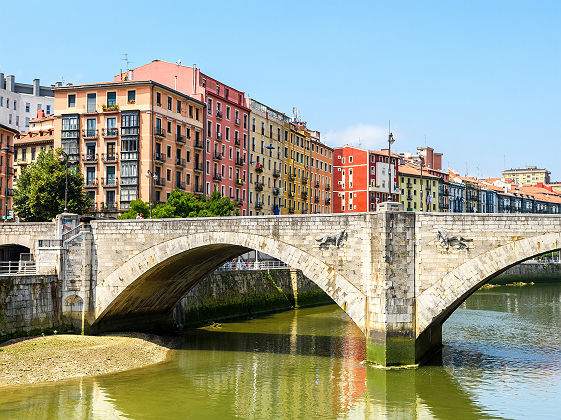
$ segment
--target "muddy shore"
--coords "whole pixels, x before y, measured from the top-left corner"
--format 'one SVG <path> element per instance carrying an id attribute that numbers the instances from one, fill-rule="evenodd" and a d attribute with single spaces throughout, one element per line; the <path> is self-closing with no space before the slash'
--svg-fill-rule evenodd
<path id="1" fill-rule="evenodd" d="M 0 387 L 8 386 L 57 381 L 65 379 L 119 372 L 163 362 L 171 349 L 177 348 L 179 343 L 177 338 L 135 333 L 123 333 L 99 336 L 57 335 L 11 340 L 0 345 Z"/>

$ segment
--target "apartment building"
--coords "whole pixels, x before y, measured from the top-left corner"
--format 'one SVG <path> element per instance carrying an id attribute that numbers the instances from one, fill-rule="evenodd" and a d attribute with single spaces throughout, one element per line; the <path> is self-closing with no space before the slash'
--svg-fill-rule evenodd
<path id="1" fill-rule="evenodd" d="M 403 205 L 405 211 L 417 211 L 436 212 L 441 211 L 440 204 L 440 198 L 441 188 L 439 188 L 441 178 L 440 178 L 425 171 L 421 173 L 421 167 L 410 163 L 406 163 L 399 166 L 399 172 L 401 192 L 400 201 Z"/>
<path id="2" fill-rule="evenodd" d="M 165 202 L 171 191 L 177 188 L 186 192 L 203 193 L 203 151 L 205 103 L 153 81 L 120 81 L 114 82 L 55 87 L 55 147 L 61 147 L 72 164 L 77 164 L 84 173 L 85 187 L 94 204 L 92 211 L 105 216 L 114 217 L 129 208 L 131 200 L 140 199 L 154 204 Z"/>
<path id="3" fill-rule="evenodd" d="M 247 99 L 251 112 L 250 116 L 249 147 L 249 215 L 280 214 L 282 209 L 283 189 L 282 171 L 283 167 L 283 141 L 285 129 L 284 124 L 289 122 L 289 118 L 284 114 L 269 107 L 253 99 Z"/>
<path id="4" fill-rule="evenodd" d="M 296 124 L 292 122 L 284 122 L 285 129 L 283 151 L 283 209 L 282 214 L 304 214 L 309 213 L 309 205 L 308 201 L 310 170 L 309 172 L 310 158 L 310 134 L 302 129 Z"/>
<path id="5" fill-rule="evenodd" d="M 502 177 L 505 178 L 511 179 L 517 184 L 523 185 L 524 184 L 533 184 L 540 183 L 549 184 L 551 172 L 546 169 L 540 169 L 535 166 L 526 166 L 526 168 L 519 168 L 506 170 L 502 172 Z"/>
<path id="6" fill-rule="evenodd" d="M 35 162 L 40 153 L 54 147 L 54 124 L 55 118 L 53 114 L 48 115 L 42 110 L 37 111 L 37 118 L 30 120 L 30 129 L 25 133 L 21 134 L 14 141 L 14 186 L 17 186 L 17 177 L 21 175 L 21 171 L 31 163 Z"/>
<path id="7" fill-rule="evenodd" d="M 54 104 L 54 95 L 52 87 L 40 86 L 40 79 L 34 79 L 32 84 L 17 83 L 13 74 L 6 77 L 0 72 L 0 123 L 19 132 L 24 132 L 28 130 L 30 122 L 39 111 L 45 111 L 46 115 L 52 113 Z"/>
<path id="8" fill-rule="evenodd" d="M 115 80 L 153 80 L 175 90 L 199 100 L 207 105 L 204 123 L 205 134 L 203 171 L 204 193 L 208 196 L 214 191 L 219 191 L 222 196 L 229 197 L 238 202 L 241 215 L 247 215 L 249 207 L 247 202 L 248 194 L 249 163 L 248 154 L 249 116 L 250 110 L 246 104 L 245 93 L 203 73 L 196 66 L 190 67 L 158 60 L 152 62 L 129 71 L 124 75 L 115 76 Z"/>
<path id="9" fill-rule="evenodd" d="M 0 124 L 0 212 L 3 220 L 11 219 L 10 212 L 12 207 L 13 185 L 13 147 L 14 141 L 18 134 L 17 130 L 2 124 Z"/>

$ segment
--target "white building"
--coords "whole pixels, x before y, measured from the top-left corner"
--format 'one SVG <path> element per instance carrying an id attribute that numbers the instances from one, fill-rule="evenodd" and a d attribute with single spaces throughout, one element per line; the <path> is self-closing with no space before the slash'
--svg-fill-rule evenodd
<path id="1" fill-rule="evenodd" d="M 15 76 L 11 75 L 4 77 L 4 73 L 0 73 L 0 123 L 21 132 L 25 132 L 29 130 L 29 121 L 37 116 L 37 111 L 42 110 L 47 114 L 54 113 L 54 93 L 51 87 L 40 86 L 40 79 L 34 79 L 32 84 L 15 83 Z"/>

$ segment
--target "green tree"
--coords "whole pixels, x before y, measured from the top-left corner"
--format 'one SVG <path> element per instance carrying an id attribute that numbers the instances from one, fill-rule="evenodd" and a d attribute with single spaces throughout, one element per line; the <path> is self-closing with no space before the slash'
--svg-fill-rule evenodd
<path id="1" fill-rule="evenodd" d="M 60 149 L 55 150 L 51 149 L 47 152 L 41 152 L 38 156 L 36 162 L 30 164 L 27 168 L 23 169 L 17 181 L 17 186 L 14 191 L 13 204 L 15 213 L 22 219 L 26 221 L 50 221 L 58 214 L 62 213 L 64 209 L 65 193 L 66 163 L 60 162 L 59 157 L 61 153 Z M 82 214 L 87 212 L 91 204 L 83 189 L 83 177 L 78 167 L 71 164 L 68 169 L 68 212 Z"/>
<path id="2" fill-rule="evenodd" d="M 154 218 L 177 218 L 200 217 L 230 216 L 232 213 L 239 214 L 237 208 L 234 212 L 235 207 L 235 203 L 228 198 L 222 198 L 218 192 L 214 192 L 209 199 L 180 191 L 177 189 L 172 191 L 166 203 L 160 204 L 154 207 L 152 213 Z M 131 207 L 129 211 L 120 216 L 121 219 L 134 219 L 138 213 L 142 213 L 147 218 L 149 214 L 149 205 L 139 200 L 131 201 Z"/>

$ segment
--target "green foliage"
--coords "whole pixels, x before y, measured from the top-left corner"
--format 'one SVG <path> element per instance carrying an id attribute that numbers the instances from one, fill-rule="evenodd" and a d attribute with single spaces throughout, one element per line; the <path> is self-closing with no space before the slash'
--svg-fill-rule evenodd
<path id="1" fill-rule="evenodd" d="M 234 212 L 235 204 L 229 198 L 221 197 L 219 193 L 215 191 L 209 199 L 184 192 L 178 189 L 172 191 L 166 203 L 160 204 L 154 207 L 152 212 L 153 218 L 181 218 L 229 216 L 233 214 L 239 214 L 237 208 Z M 119 219 L 134 219 L 138 213 L 143 214 L 145 218 L 149 218 L 149 205 L 140 200 L 136 200 L 131 203 L 129 211 L 121 215 Z"/>
<path id="2" fill-rule="evenodd" d="M 17 181 L 17 187 L 14 191 L 13 204 L 15 213 L 22 219 L 26 221 L 50 221 L 58 214 L 62 213 L 64 209 L 66 169 L 66 163 L 59 160 L 61 150 L 51 150 L 39 153 L 36 161 L 23 170 Z M 77 166 L 68 166 L 68 212 L 82 214 L 88 211 L 91 203 L 83 188 L 83 176 Z"/>

